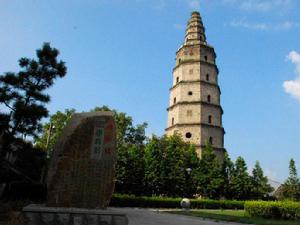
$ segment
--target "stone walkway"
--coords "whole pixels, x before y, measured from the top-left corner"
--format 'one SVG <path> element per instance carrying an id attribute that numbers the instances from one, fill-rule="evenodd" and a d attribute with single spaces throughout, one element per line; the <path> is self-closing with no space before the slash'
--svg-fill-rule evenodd
<path id="1" fill-rule="evenodd" d="M 242 225 L 238 223 L 224 222 L 215 222 L 211 220 L 181 215 L 177 215 L 160 212 L 152 209 L 147 209 L 127 208 L 109 208 L 112 210 L 121 212 L 127 215 L 127 216 L 129 220 L 129 225 Z"/>

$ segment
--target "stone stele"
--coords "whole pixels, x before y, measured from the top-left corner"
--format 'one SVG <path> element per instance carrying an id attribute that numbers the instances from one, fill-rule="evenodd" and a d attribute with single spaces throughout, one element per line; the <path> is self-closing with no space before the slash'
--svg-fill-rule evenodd
<path id="1" fill-rule="evenodd" d="M 48 207 L 68 207 L 92 209 L 104 209 L 108 205 L 114 190 L 115 169 L 116 159 L 116 126 L 112 112 L 92 112 L 90 113 L 84 113 L 74 114 L 71 119 L 63 130 L 59 139 L 54 148 L 54 154 L 51 161 L 48 173 L 47 184 L 48 191 L 47 204 Z"/>

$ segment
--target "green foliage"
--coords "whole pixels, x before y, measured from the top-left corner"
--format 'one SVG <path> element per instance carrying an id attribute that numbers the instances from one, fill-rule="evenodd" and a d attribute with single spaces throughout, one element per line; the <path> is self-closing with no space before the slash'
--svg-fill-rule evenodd
<path id="1" fill-rule="evenodd" d="M 20 71 L 15 73 L 13 72 L 7 72 L 0 76 L 0 106 L 6 112 L 0 112 L 0 180 L 8 185 L 9 192 L 7 197 L 26 197 L 30 198 L 38 195 L 37 193 L 39 189 L 41 196 L 44 190 L 40 182 L 42 172 L 46 163 L 45 153 L 38 148 L 32 146 L 31 142 L 25 141 L 26 137 L 37 137 L 37 135 L 42 129 L 41 120 L 49 115 L 46 105 L 50 100 L 50 96 L 44 92 L 52 86 L 57 78 L 65 77 L 67 69 L 64 62 L 58 60 L 59 51 L 51 47 L 49 43 L 44 43 L 41 49 L 36 50 L 37 59 L 21 58 L 19 61 Z"/>
<path id="2" fill-rule="evenodd" d="M 73 109 L 66 109 L 65 112 L 58 111 L 50 117 L 50 121 L 48 122 L 43 125 L 42 135 L 39 137 L 35 139 L 35 146 L 43 149 L 46 150 L 50 157 L 51 157 L 54 146 L 58 139 L 62 131 L 62 130 L 75 112 L 75 110 Z"/>
<path id="3" fill-rule="evenodd" d="M 278 219 L 299 219 L 300 217 L 300 203 L 288 201 L 271 202 L 261 201 L 247 201 L 245 204 L 245 210 L 250 216 L 257 217 L 271 218 Z"/>
<path id="4" fill-rule="evenodd" d="M 132 195 L 126 195 L 114 194 L 111 200 L 110 205 L 110 206 L 123 207 L 133 207 L 154 208 L 179 208 L 180 204 L 181 198 L 177 198 L 157 197 L 151 197 L 139 196 L 139 197 Z"/>
<path id="5" fill-rule="evenodd" d="M 7 153 L 6 158 L 8 160 L 3 160 L 0 164 L 0 179 L 2 183 L 7 184 L 6 189 L 4 191 L 3 197 L 6 199 L 37 199 L 42 200 L 45 196 L 45 188 L 40 181 L 42 172 L 46 163 L 46 157 L 45 152 L 38 148 L 34 148 L 30 142 L 26 142 L 21 139 L 14 139 L 12 144 L 16 150 L 11 152 Z"/>
<path id="6" fill-rule="evenodd" d="M 195 193 L 195 187 L 194 174 L 198 164 L 198 159 L 196 153 L 195 148 L 189 144 L 184 142 L 180 136 L 175 135 L 173 136 L 164 136 L 160 138 L 153 136 L 151 140 L 147 144 L 145 150 L 145 181 L 150 195 L 177 196 L 189 196 Z"/>
<path id="7" fill-rule="evenodd" d="M 252 171 L 251 182 L 251 198 L 254 199 L 262 199 L 267 196 L 274 190 L 268 183 L 268 178 L 264 176 L 263 170 L 262 169 L 258 161 L 257 160 L 255 166 Z"/>
<path id="8" fill-rule="evenodd" d="M 65 77 L 66 71 L 65 62 L 56 60 L 60 52 L 56 49 L 51 47 L 49 43 L 45 43 L 42 48 L 37 50 L 36 52 L 38 59 L 21 58 L 19 61 L 19 66 L 21 67 L 21 71 L 17 73 L 8 72 L 0 76 L 0 105 L 5 106 L 9 113 L 1 113 L 1 118 L 5 121 L 4 125 L 2 124 L 0 133 L 4 133 L 6 135 L 11 137 L 32 136 L 36 137 L 41 128 L 40 120 L 43 118 L 48 116 L 48 111 L 44 105 L 50 101 L 50 96 L 44 93 L 44 91 L 53 85 L 55 79 L 59 77 Z"/>
<path id="9" fill-rule="evenodd" d="M 160 192 L 162 185 L 163 187 L 163 177 L 161 177 L 162 169 L 163 154 L 161 154 L 163 149 L 162 142 L 158 137 L 154 136 L 149 140 L 145 149 L 145 181 L 147 184 L 148 192 L 154 192 L 149 194 L 162 193 Z"/>
<path id="10" fill-rule="evenodd" d="M 24 180 L 29 182 L 34 181 L 38 182 L 40 178 L 41 171 L 45 162 L 45 153 L 41 150 L 33 147 L 30 142 L 25 142 L 21 139 L 15 139 L 13 144 L 19 151 L 10 152 L 8 156 L 12 160 L 5 161 L 1 164 L 0 168 L 3 168 L 0 171 L 1 182 L 16 182 L 20 179 L 20 175 L 24 175 Z M 10 165 L 13 164 L 13 168 L 12 165 Z"/>
<path id="11" fill-rule="evenodd" d="M 180 203 L 183 198 L 172 198 L 152 196 L 153 197 L 144 197 L 142 196 L 138 197 L 131 195 L 126 195 L 114 194 L 110 203 L 110 206 L 125 207 L 133 207 L 156 208 L 181 208 Z M 191 199 L 191 207 L 195 209 L 244 209 L 244 201 L 218 200 L 195 199 Z"/>
<path id="12" fill-rule="evenodd" d="M 293 183 L 299 182 L 298 175 L 297 176 L 297 171 L 294 159 L 291 159 L 289 164 L 289 168 L 290 174 L 289 181 Z"/>
<path id="13" fill-rule="evenodd" d="M 191 207 L 197 209 L 244 209 L 244 201 L 230 200 L 219 200 L 201 199 L 192 199 L 191 202 Z"/>
<path id="14" fill-rule="evenodd" d="M 226 198 L 227 199 L 233 199 L 233 194 L 231 191 L 231 179 L 234 169 L 234 164 L 231 160 L 227 152 L 225 152 L 224 155 L 224 160 L 222 166 L 222 171 L 221 171 L 223 179 L 224 179 L 223 185 L 223 189 L 220 190 L 220 194 L 221 196 Z"/>
<path id="15" fill-rule="evenodd" d="M 235 166 L 233 170 L 232 174 L 230 178 L 230 192 L 231 192 L 234 199 L 243 200 L 248 199 L 250 198 L 251 188 L 251 180 L 249 175 L 247 171 L 247 166 L 245 161 L 242 157 L 238 157 L 235 163 Z"/>
<path id="16" fill-rule="evenodd" d="M 127 145 L 121 145 L 118 149 L 118 158 L 116 170 L 117 171 L 116 176 L 115 192 L 119 193 L 128 194 L 140 195 L 145 193 L 145 187 L 144 176 L 145 172 L 144 157 L 144 145 L 137 145 L 129 144 Z"/>
<path id="17" fill-rule="evenodd" d="M 298 200 L 296 201 L 300 200 L 300 182 L 297 174 L 297 170 L 295 165 L 295 161 L 292 159 L 291 158 L 289 165 L 289 167 L 290 173 L 288 178 L 285 182 L 280 188 L 279 194 L 278 195 L 279 199 Z"/>
<path id="18" fill-rule="evenodd" d="M 199 165 L 197 169 L 197 174 L 196 176 L 198 188 L 198 193 L 202 195 L 204 197 L 212 199 L 217 199 L 221 197 L 223 187 L 224 183 L 224 177 L 222 171 L 222 166 L 221 164 L 214 153 L 213 150 L 212 146 L 208 144 L 203 150 L 202 153 L 202 157 L 199 163 Z"/>

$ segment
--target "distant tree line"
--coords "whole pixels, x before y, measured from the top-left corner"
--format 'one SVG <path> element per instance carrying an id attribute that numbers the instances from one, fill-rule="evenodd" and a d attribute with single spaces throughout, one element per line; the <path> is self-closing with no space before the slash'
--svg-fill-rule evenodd
<path id="1" fill-rule="evenodd" d="M 155 195 L 159 196 L 182 197 L 184 196 L 189 197 L 201 196 L 205 198 L 215 199 L 219 199 L 223 198 L 244 200 L 249 199 L 261 199 L 268 198 L 273 189 L 268 183 L 268 179 L 264 174 L 259 162 L 256 162 L 251 175 L 248 172 L 247 166 L 245 161 L 241 156 L 233 163 L 226 152 L 224 162 L 221 162 L 214 153 L 212 146 L 209 145 L 203 150 L 201 160 L 197 155 L 195 148 L 192 144 L 187 143 L 178 135 L 158 137 L 154 135 L 149 139 L 145 134 L 147 123 L 133 125 L 133 119 L 125 113 L 110 109 L 107 106 L 97 107 L 90 111 L 106 111 L 110 110 L 114 112 L 117 125 L 117 141 L 118 151 L 116 185 L 116 192 L 122 194 L 143 195 L 150 196 Z M 63 112 L 58 112 L 50 117 L 50 121 L 44 124 L 42 135 L 36 139 L 36 145 L 43 149 L 47 148 L 49 156 L 53 150 L 53 145 L 56 141 L 63 127 L 71 116 L 76 111 L 73 109 L 68 109 Z M 49 134 L 50 126 L 55 127 L 49 140 Z"/>

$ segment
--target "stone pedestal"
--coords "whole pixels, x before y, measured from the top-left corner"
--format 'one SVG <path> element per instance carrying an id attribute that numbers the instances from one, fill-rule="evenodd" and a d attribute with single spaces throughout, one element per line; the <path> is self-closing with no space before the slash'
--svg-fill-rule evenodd
<path id="1" fill-rule="evenodd" d="M 27 206 L 23 208 L 23 213 L 26 219 L 28 225 L 128 225 L 128 219 L 125 214 L 120 213 L 114 210 L 105 210 L 91 209 L 75 208 L 53 207 L 46 207 L 42 205 L 37 205 L 33 204 Z"/>

